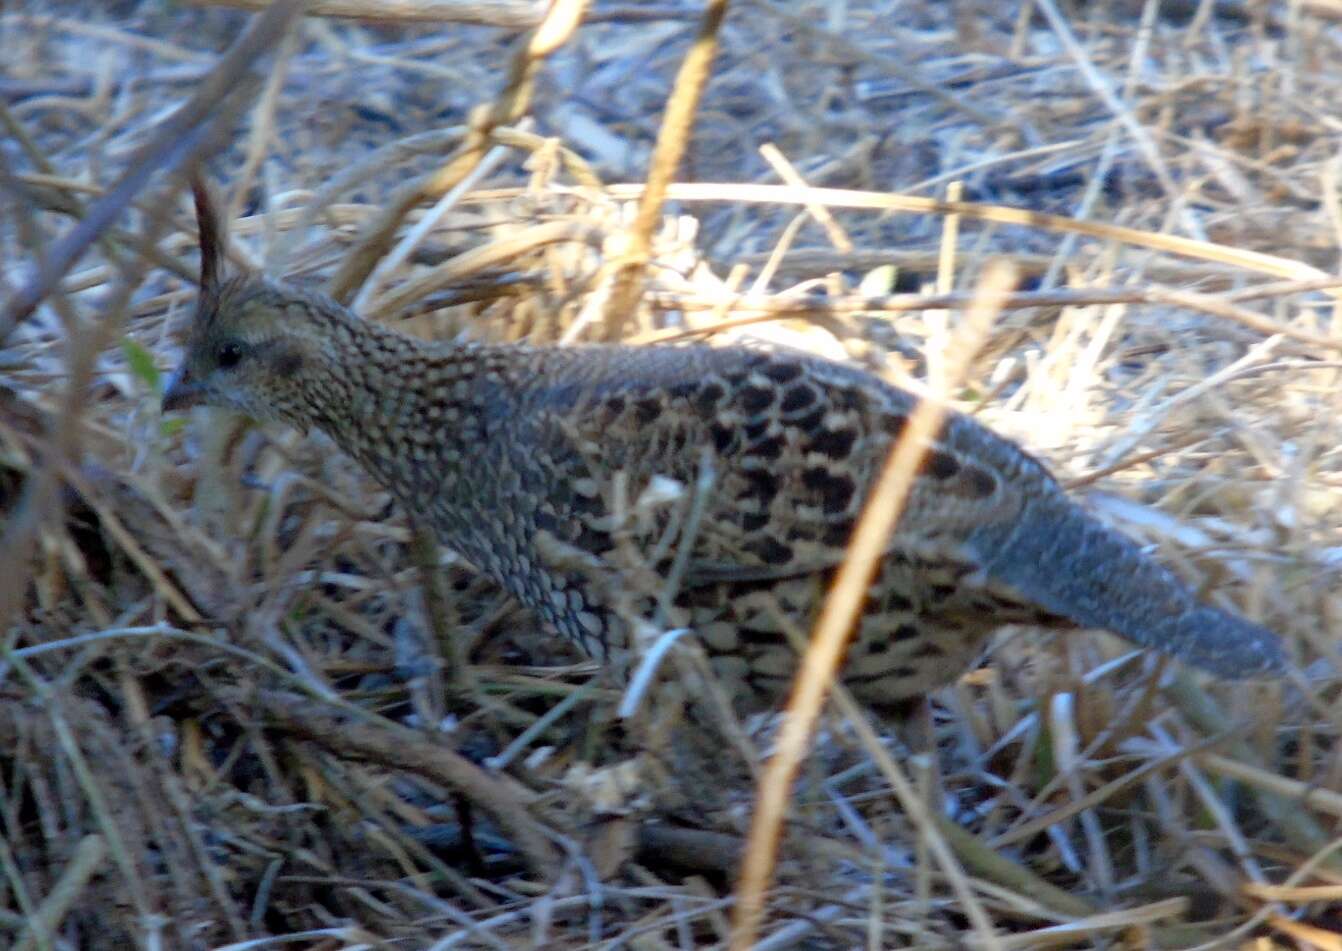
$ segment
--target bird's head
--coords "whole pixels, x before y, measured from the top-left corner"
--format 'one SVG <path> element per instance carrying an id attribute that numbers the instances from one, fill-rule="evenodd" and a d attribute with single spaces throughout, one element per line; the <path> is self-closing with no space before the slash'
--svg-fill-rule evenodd
<path id="1" fill-rule="evenodd" d="M 226 407 L 261 421 L 281 420 L 305 430 L 314 422 L 315 399 L 324 396 L 322 380 L 329 380 L 329 347 L 345 321 L 343 307 L 257 275 L 222 276 L 224 234 L 205 184 L 198 177 L 192 181 L 200 236 L 200 292 L 181 362 L 162 397 L 164 412 L 202 405 Z"/>

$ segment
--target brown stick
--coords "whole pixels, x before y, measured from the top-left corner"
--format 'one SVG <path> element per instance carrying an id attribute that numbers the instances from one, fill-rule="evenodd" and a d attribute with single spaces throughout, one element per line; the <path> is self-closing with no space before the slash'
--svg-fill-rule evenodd
<path id="1" fill-rule="evenodd" d="M 738 315 L 690 329 L 670 328 L 634 336 L 629 342 L 642 344 L 692 338 L 752 324 L 788 318 L 822 317 L 869 313 L 903 313 L 939 309 L 963 310 L 972 305 L 974 296 L 960 291 L 941 294 L 905 293 L 871 297 L 855 294 L 829 299 L 789 298 L 778 296 L 739 299 L 732 302 L 729 311 Z M 1125 304 L 1171 306 L 1199 312 L 1239 324 L 1264 335 L 1280 335 L 1311 346 L 1331 350 L 1342 350 L 1342 340 L 1298 329 L 1231 302 L 1228 295 L 1220 296 L 1157 287 L 1117 288 L 1098 287 L 1085 289 L 1014 292 L 1003 298 L 1003 310 Z M 651 306 L 665 310 L 696 311 L 722 310 L 722 301 L 706 297 L 698 300 L 679 294 L 656 293 L 648 296 Z M 1288 288 L 1302 282 L 1280 282 L 1253 290 L 1256 296 L 1269 297 L 1271 288 L 1281 288 L 1282 294 L 1295 292 Z M 1342 286 L 1342 278 L 1308 282 L 1307 289 L 1333 291 Z M 1246 299 L 1237 294 L 1232 299 Z"/>
<path id="2" fill-rule="evenodd" d="M 341 756 L 368 761 L 388 768 L 414 773 L 457 791 L 495 819 L 519 849 L 534 873 L 544 879 L 553 878 L 560 866 L 561 856 L 539 823 L 528 813 L 515 788 L 492 776 L 462 756 L 408 728 L 386 722 L 353 722 L 317 706 L 313 700 L 288 692 L 266 690 L 239 695 L 238 700 L 261 706 L 270 724 L 315 743 Z"/>
<path id="3" fill-rule="evenodd" d="M 311 0 L 304 14 L 317 17 L 397 22 L 459 23 L 500 27 L 507 29 L 524 29 L 537 26 L 543 16 L 543 7 L 527 0 Z M 193 5 L 261 11 L 272 7 L 272 0 L 189 0 Z"/>

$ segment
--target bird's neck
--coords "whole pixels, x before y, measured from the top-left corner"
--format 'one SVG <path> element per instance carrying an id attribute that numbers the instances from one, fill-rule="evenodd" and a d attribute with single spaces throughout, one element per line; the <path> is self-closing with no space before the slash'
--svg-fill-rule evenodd
<path id="1" fill-rule="evenodd" d="M 445 481 L 458 478 L 471 467 L 483 444 L 493 396 L 501 390 L 498 369 L 503 348 L 425 342 L 376 323 L 355 318 L 336 327 L 329 348 L 331 364 L 323 380 L 312 384 L 322 392 L 313 402 L 312 425 L 323 430 L 404 503 L 412 505 L 438 492 Z"/>

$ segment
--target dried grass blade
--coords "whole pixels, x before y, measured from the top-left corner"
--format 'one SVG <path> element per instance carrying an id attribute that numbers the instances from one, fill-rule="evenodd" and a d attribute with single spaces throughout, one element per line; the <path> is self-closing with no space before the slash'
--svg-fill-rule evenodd
<path id="1" fill-rule="evenodd" d="M 799 764 L 807 750 L 814 725 L 834 677 L 873 572 L 902 511 L 920 463 L 945 414 L 944 403 L 929 398 L 918 403 L 870 493 L 845 556 L 828 595 L 795 678 L 776 752 L 761 774 L 745 857 L 738 885 L 731 949 L 741 951 L 753 945 L 763 914 L 763 897 L 772 875 L 786 805 Z M 1016 277 L 1013 269 L 1004 262 L 987 268 L 979 287 L 979 305 L 971 308 L 953 341 L 953 354 L 942 381 L 944 391 L 953 391 Z M 959 896 L 977 931 L 992 941 L 992 923 L 966 889 Z M 933 853 L 945 869 L 956 865 L 949 848 L 933 843 Z"/>

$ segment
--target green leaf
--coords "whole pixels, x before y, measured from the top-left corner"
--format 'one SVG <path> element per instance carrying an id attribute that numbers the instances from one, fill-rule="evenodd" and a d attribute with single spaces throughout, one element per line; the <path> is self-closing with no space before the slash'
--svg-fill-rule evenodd
<path id="1" fill-rule="evenodd" d="M 171 417 L 167 417 L 160 420 L 160 433 L 165 437 L 170 437 L 183 429 L 187 422 L 186 418 L 181 415 Z"/>
<path id="2" fill-rule="evenodd" d="M 157 367 L 151 354 L 141 345 L 130 337 L 124 337 L 121 342 L 121 348 L 132 372 L 151 392 L 156 394 L 161 392 L 161 373 Z"/>
<path id="3" fill-rule="evenodd" d="M 1047 784 L 1058 771 L 1054 754 L 1053 739 L 1050 729 L 1045 725 L 1039 735 L 1034 752 L 1034 763 L 1037 773 L 1037 782 L 1041 785 Z"/>

